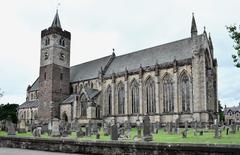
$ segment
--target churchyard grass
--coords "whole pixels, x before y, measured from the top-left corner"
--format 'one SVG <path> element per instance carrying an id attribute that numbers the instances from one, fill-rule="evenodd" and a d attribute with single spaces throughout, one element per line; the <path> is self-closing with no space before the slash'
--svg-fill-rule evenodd
<path id="1" fill-rule="evenodd" d="M 208 130 L 208 132 L 203 132 L 205 133 L 201 136 L 194 136 L 193 129 L 189 128 L 187 136 L 187 138 L 182 138 L 182 134 L 181 133 L 184 129 L 180 129 L 180 133 L 179 134 L 169 134 L 163 131 L 163 129 L 160 129 L 158 134 L 153 134 L 153 142 L 170 143 L 196 143 L 215 144 L 240 144 L 240 132 L 237 131 L 236 134 L 232 134 L 226 135 L 226 131 L 222 131 L 222 137 L 218 139 L 214 137 L 214 130 Z M 100 139 L 96 139 L 96 135 L 88 136 L 90 137 L 85 136 L 78 139 L 78 140 L 83 141 L 110 141 L 111 138 L 109 134 L 109 136 L 104 136 L 103 128 L 99 131 L 100 135 Z M 132 128 L 130 134 L 130 139 L 126 141 L 133 141 L 134 137 L 135 136 L 137 131 L 136 128 Z M 16 136 L 23 137 L 33 137 L 31 132 L 26 132 L 28 133 L 16 133 Z M 76 134 L 75 132 L 71 132 L 73 133 L 67 137 L 70 139 L 76 140 L 77 139 Z M 4 131 L 0 131 L 0 136 L 7 136 L 7 133 Z M 47 133 L 45 133 L 40 137 L 43 138 L 50 138 Z"/>

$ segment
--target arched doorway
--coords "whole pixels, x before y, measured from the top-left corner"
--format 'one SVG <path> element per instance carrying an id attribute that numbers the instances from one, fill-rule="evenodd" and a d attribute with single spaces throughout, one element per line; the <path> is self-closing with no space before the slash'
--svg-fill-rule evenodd
<path id="1" fill-rule="evenodd" d="M 66 122 L 68 122 L 68 117 L 65 111 L 62 116 L 62 119 Z"/>

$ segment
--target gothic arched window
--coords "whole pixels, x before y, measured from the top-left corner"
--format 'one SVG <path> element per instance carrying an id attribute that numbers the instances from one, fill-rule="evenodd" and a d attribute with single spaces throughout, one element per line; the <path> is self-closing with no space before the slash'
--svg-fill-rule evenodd
<path id="1" fill-rule="evenodd" d="M 135 79 L 134 79 L 132 83 L 131 84 L 131 95 L 132 109 L 132 113 L 139 113 L 139 85 Z"/>
<path id="2" fill-rule="evenodd" d="M 173 112 L 174 108 L 174 100 L 173 85 L 173 81 L 171 77 L 167 74 L 163 79 L 163 107 L 164 105 L 163 111 L 166 112 Z"/>
<path id="3" fill-rule="evenodd" d="M 152 78 L 148 78 L 148 80 L 146 82 L 146 93 L 147 113 L 155 113 L 156 111 L 156 107 L 155 92 L 155 83 L 153 79 Z"/>
<path id="4" fill-rule="evenodd" d="M 111 86 L 108 86 L 106 94 L 106 103 L 107 101 L 106 109 L 106 113 L 107 115 L 111 115 L 112 113 L 112 91 Z"/>
<path id="5" fill-rule="evenodd" d="M 125 102 L 125 94 L 124 85 L 121 83 L 119 83 L 118 88 L 118 92 L 117 90 L 118 94 L 118 114 L 124 114 Z"/>
<path id="6" fill-rule="evenodd" d="M 180 91 L 181 95 L 182 111 L 185 112 L 190 112 L 190 97 L 189 82 L 189 78 L 186 73 L 183 73 L 181 77 L 180 78 Z"/>
<path id="7" fill-rule="evenodd" d="M 87 117 L 87 99 L 85 95 L 83 93 L 80 98 L 81 110 L 81 116 L 85 117 L 86 115 Z"/>

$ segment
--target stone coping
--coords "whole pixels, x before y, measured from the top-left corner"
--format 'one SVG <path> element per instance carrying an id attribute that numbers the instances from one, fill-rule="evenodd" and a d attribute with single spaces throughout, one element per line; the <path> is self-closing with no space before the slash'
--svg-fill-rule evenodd
<path id="1" fill-rule="evenodd" d="M 97 154 L 130 154 L 128 155 L 137 154 L 149 154 L 149 155 L 162 152 L 179 154 L 188 154 L 190 155 L 198 153 L 203 154 L 225 155 L 226 154 L 240 154 L 240 145 L 236 144 L 204 144 L 182 143 L 169 143 L 147 142 L 138 142 L 116 141 L 85 141 L 57 138 L 46 139 L 46 138 L 23 137 L 7 136 L 2 136 L 0 139 L 0 147 L 20 148 L 36 150 L 48 151 L 61 152 L 74 153 Z"/>

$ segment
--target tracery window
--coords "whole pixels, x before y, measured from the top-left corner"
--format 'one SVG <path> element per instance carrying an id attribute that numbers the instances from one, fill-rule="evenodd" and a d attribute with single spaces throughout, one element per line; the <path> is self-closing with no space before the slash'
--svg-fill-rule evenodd
<path id="1" fill-rule="evenodd" d="M 107 115 L 111 115 L 112 113 L 112 91 L 111 86 L 108 86 L 106 94 L 106 102 L 107 100 L 106 113 Z"/>
<path id="2" fill-rule="evenodd" d="M 86 115 L 87 117 L 87 99 L 85 95 L 83 93 L 80 98 L 81 110 L 81 116 L 85 117 Z"/>
<path id="3" fill-rule="evenodd" d="M 119 83 L 118 88 L 118 92 L 117 90 L 118 94 L 118 114 L 124 114 L 125 112 L 124 107 L 125 109 L 125 92 L 123 83 Z"/>
<path id="4" fill-rule="evenodd" d="M 132 83 L 131 84 L 131 95 L 132 109 L 132 113 L 139 113 L 139 86 L 138 82 L 134 79 Z"/>
<path id="5" fill-rule="evenodd" d="M 173 81 L 169 74 L 167 74 L 163 79 L 163 107 L 164 105 L 163 110 L 165 112 L 173 112 L 174 108 L 174 98 L 173 85 Z"/>
<path id="6" fill-rule="evenodd" d="M 180 91 L 181 95 L 182 111 L 185 112 L 190 112 L 190 97 L 189 82 L 189 78 L 186 73 L 183 73 L 181 77 L 180 78 Z"/>
<path id="7" fill-rule="evenodd" d="M 156 111 L 156 107 L 155 92 L 155 84 L 153 79 L 151 78 L 149 78 L 146 82 L 146 93 L 147 109 L 147 113 L 155 113 Z"/>

